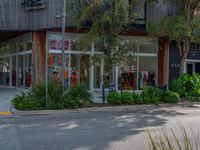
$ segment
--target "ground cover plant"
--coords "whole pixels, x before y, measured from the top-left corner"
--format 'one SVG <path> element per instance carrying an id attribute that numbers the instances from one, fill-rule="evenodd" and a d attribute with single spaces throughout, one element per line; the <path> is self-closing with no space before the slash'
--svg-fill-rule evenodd
<path id="1" fill-rule="evenodd" d="M 167 132 L 167 131 L 163 129 L 162 131 L 162 135 L 160 136 L 151 134 L 153 133 L 148 130 L 147 132 L 148 132 L 149 141 L 147 146 L 147 150 L 199 150 L 200 148 L 199 138 L 197 134 L 195 134 L 191 129 L 191 134 L 188 134 L 188 133 L 185 128 L 181 126 L 179 129 L 180 129 L 180 135 L 175 132 L 175 130 L 171 129 L 171 134 Z"/>
<path id="2" fill-rule="evenodd" d="M 164 91 L 162 95 L 162 101 L 166 103 L 178 103 L 180 101 L 180 97 L 179 94 L 171 91 Z"/>
<path id="3" fill-rule="evenodd" d="M 16 109 L 23 110 L 33 110 L 42 109 L 43 107 L 41 102 L 30 94 L 31 93 L 24 94 L 26 93 L 22 93 L 22 95 L 20 96 L 16 96 L 12 101 L 12 102 Z"/>
<path id="4" fill-rule="evenodd" d="M 114 105 L 121 105 L 122 104 L 121 99 L 121 98 L 120 94 L 114 91 L 115 92 L 110 92 L 107 97 L 107 102 Z"/>
<path id="5" fill-rule="evenodd" d="M 142 94 L 141 92 L 141 96 L 142 98 L 144 103 L 147 104 L 153 104 L 158 105 L 160 103 L 162 96 L 161 90 L 159 88 L 151 87 L 145 87 L 143 90 Z"/>

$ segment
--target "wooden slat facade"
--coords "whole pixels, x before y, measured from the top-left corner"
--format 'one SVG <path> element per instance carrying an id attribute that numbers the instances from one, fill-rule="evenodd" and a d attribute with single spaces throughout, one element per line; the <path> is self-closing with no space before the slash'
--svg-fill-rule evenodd
<path id="1" fill-rule="evenodd" d="M 61 14 L 61 0 L 44 0 L 44 3 L 46 7 L 45 9 L 37 10 L 25 10 L 23 6 L 22 5 L 23 0 L 0 0 L 0 30 L 35 30 L 40 29 L 55 28 L 60 26 L 61 22 L 61 20 L 56 18 L 56 16 Z"/>
<path id="2" fill-rule="evenodd" d="M 0 31 L 10 30 L 18 30 L 16 31 L 23 30 L 39 30 L 57 28 L 61 26 L 61 19 L 57 19 L 56 16 L 61 14 L 62 6 L 62 0 L 43 0 L 44 3 L 46 7 L 45 9 L 37 10 L 25 10 L 23 6 L 22 5 L 23 0 L 0 0 Z M 167 14 L 168 9 L 167 5 L 161 2 L 157 3 L 147 5 L 147 20 L 153 21 L 157 21 L 158 20 Z M 67 23 L 71 22 L 67 19 Z M 67 26 L 71 26 L 68 23 Z M 72 17 L 68 17 L 68 19 L 70 18 Z"/>

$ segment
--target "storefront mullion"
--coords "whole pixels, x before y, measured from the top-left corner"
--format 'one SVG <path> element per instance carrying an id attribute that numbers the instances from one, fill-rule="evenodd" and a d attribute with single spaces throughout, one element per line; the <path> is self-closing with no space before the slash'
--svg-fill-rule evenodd
<path id="1" fill-rule="evenodd" d="M 91 45 L 91 49 L 90 60 L 90 66 L 89 71 L 90 69 L 89 73 L 90 71 L 89 76 L 89 89 L 92 93 L 94 90 L 94 65 L 92 61 L 92 59 L 94 56 L 95 47 L 94 46 L 94 41 Z"/>
<path id="2" fill-rule="evenodd" d="M 26 78 L 26 55 L 21 56 L 23 57 L 23 76 L 22 74 L 23 78 L 23 88 L 25 88 Z"/>
<path id="3" fill-rule="evenodd" d="M 19 77 L 19 56 L 17 54 L 16 59 L 16 87 L 20 86 L 19 85 L 19 79 L 18 81 Z"/>
<path id="4" fill-rule="evenodd" d="M 16 55 L 12 56 L 12 86 L 14 86 L 15 88 L 16 84 L 17 80 L 16 82 L 17 76 L 16 77 L 17 72 L 16 74 L 17 68 L 17 56 Z"/>
<path id="5" fill-rule="evenodd" d="M 103 87 L 104 81 L 104 60 L 105 59 L 101 58 L 101 62 L 100 71 L 100 89 L 104 88 Z"/>
<path id="6" fill-rule="evenodd" d="M 71 84 L 71 56 L 72 55 L 68 54 L 69 59 L 68 62 L 68 68 L 67 66 L 68 70 L 68 80 L 67 78 L 68 82 L 68 87 L 70 90 Z M 71 51 L 71 42 L 69 42 L 69 54 Z M 68 40 L 70 41 L 69 38 Z"/>
<path id="7" fill-rule="evenodd" d="M 137 69 L 136 73 L 137 71 L 137 79 L 136 84 L 137 82 L 136 89 L 138 92 L 139 88 L 139 74 L 140 60 L 139 54 L 140 52 L 140 45 L 137 41 L 137 55 L 136 53 L 137 57 L 137 66 L 136 71 Z"/>
<path id="8" fill-rule="evenodd" d="M 10 66 L 9 79 L 9 87 L 12 87 L 12 81 L 13 83 L 12 78 L 13 80 L 12 76 L 12 72 L 13 68 L 12 63 L 13 65 L 12 60 L 12 56 L 9 57 L 10 61 Z"/>

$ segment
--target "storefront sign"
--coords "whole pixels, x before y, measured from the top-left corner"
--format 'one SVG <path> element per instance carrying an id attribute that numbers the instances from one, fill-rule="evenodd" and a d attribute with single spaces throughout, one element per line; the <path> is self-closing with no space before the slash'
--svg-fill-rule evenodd
<path id="1" fill-rule="evenodd" d="M 32 10 L 43 9 L 47 6 L 45 6 L 43 0 L 23 0 L 22 5 L 24 6 L 25 10 Z"/>

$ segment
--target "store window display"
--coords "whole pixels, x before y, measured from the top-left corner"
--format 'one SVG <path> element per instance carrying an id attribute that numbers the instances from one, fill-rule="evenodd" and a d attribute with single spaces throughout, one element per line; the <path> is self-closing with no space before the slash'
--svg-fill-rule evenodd
<path id="1" fill-rule="evenodd" d="M 31 60 L 31 54 L 27 54 L 29 55 L 24 55 L 25 59 L 24 58 L 25 62 L 24 61 L 25 64 L 25 85 L 27 88 L 31 87 L 32 81 L 32 75 Z"/>
<path id="2" fill-rule="evenodd" d="M 92 62 L 94 55 L 100 56 L 104 54 L 100 51 L 99 52 L 94 43 L 90 43 L 82 45 L 80 41 L 81 37 L 85 34 L 73 33 L 66 33 L 65 42 L 65 49 L 67 49 L 67 51 L 65 51 L 66 62 L 65 63 L 66 71 L 65 69 L 64 75 L 66 82 L 68 88 L 72 87 L 80 84 L 86 87 L 87 89 L 92 91 L 96 89 L 100 89 L 101 87 L 100 83 L 104 82 L 103 81 L 103 69 L 102 60 L 99 59 L 98 63 L 92 63 Z M 62 39 L 62 34 L 59 32 L 48 32 L 47 34 L 47 38 L 49 50 L 49 56 L 48 60 L 49 68 L 49 76 L 53 76 L 52 75 L 53 70 L 58 70 L 58 72 L 57 76 L 60 78 L 61 73 L 59 68 L 61 68 L 62 64 L 56 63 L 55 57 L 57 56 L 60 60 L 62 60 L 62 56 L 61 45 L 59 44 Z"/>
<path id="3" fill-rule="evenodd" d="M 60 74 L 62 65 L 62 55 L 60 54 L 56 54 L 50 53 L 48 59 L 48 66 L 49 78 L 52 78 L 57 80 L 61 80 Z"/>
<path id="4" fill-rule="evenodd" d="M 147 38 L 139 39 L 141 40 L 135 39 L 130 39 L 129 43 L 130 42 L 135 43 L 130 50 L 130 51 L 127 55 L 127 57 L 120 62 L 118 66 L 119 67 L 118 78 L 118 89 L 124 88 L 122 89 L 126 90 L 142 90 L 144 87 L 149 86 L 155 86 L 157 83 L 157 67 L 158 69 L 157 51 L 158 47 L 156 46 L 158 45 L 156 40 L 152 40 Z"/>
<path id="5" fill-rule="evenodd" d="M 98 89 L 102 86 L 100 84 L 101 72 L 101 61 L 99 57 L 96 61 L 95 59 L 94 66 L 94 88 Z"/>
<path id="6" fill-rule="evenodd" d="M 50 43 L 50 49 L 53 50 L 62 50 L 62 40 L 53 40 L 49 41 Z M 65 50 L 69 50 L 69 41 L 67 40 L 65 40 Z"/>
<path id="7" fill-rule="evenodd" d="M 119 79 L 118 78 L 119 83 L 119 87 L 122 87 L 123 89 L 130 90 L 136 90 L 137 88 L 137 63 L 136 56 L 131 56 L 133 57 L 130 57 L 125 60 L 121 63 L 120 62 L 119 69 L 119 75 L 118 73 Z"/>
<path id="8" fill-rule="evenodd" d="M 119 69 L 118 72 L 118 89 L 132 90 L 136 90 L 137 88 L 137 59 L 136 55 L 137 51 L 137 44 L 133 43 L 129 43 L 131 42 L 123 38 L 123 40 L 121 40 L 121 45 L 117 48 L 122 49 L 125 47 L 123 46 L 130 47 L 128 49 L 121 59 L 121 60 L 118 64 Z"/>
<path id="9" fill-rule="evenodd" d="M 157 73 L 156 75 L 157 65 L 157 57 L 140 57 L 140 65 L 139 70 L 140 68 L 139 75 L 139 89 L 143 89 L 146 86 L 155 86 L 156 84 L 156 79 Z"/>
<path id="10" fill-rule="evenodd" d="M 81 85 L 86 86 L 84 87 L 89 88 L 89 56 L 87 55 L 72 55 L 71 60 L 71 65 L 72 69 L 71 74 L 71 84 L 72 86 Z"/>
<path id="11" fill-rule="evenodd" d="M 73 67 L 73 69 L 71 73 L 71 81 L 72 87 L 74 87 L 78 85 L 78 72 L 76 68 L 77 67 Z"/>
<path id="12" fill-rule="evenodd" d="M 0 59 L 0 84 L 8 86 L 9 84 L 9 79 L 10 81 L 9 75 L 10 69 L 9 58 L 4 58 Z"/>

